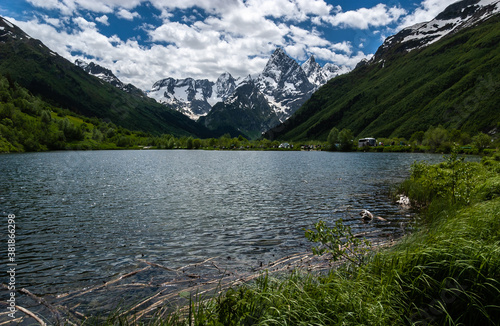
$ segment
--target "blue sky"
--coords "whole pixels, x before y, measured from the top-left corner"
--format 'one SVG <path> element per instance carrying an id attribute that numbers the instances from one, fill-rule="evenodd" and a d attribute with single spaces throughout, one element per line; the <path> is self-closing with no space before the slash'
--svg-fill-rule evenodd
<path id="1" fill-rule="evenodd" d="M 363 58 L 370 58 L 386 37 L 407 26 L 432 19 L 455 0 L 363 0 L 359 1 L 337 0 L 118 0 L 3 0 L 0 4 L 0 14 L 21 28 L 31 36 L 40 40 L 53 50 L 72 61 L 79 59 L 96 62 L 112 70 L 121 80 L 147 90 L 157 80 L 168 77 L 181 78 L 192 77 L 214 80 L 225 71 L 229 72 L 236 78 L 261 72 L 273 50 L 279 47 L 301 64 L 313 54 L 320 65 L 329 62 L 352 68 Z"/>

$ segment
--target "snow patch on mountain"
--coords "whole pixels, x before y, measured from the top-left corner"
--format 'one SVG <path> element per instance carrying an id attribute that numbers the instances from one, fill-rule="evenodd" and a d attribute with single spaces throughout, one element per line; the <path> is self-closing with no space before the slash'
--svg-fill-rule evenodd
<path id="1" fill-rule="evenodd" d="M 317 86 L 318 88 L 323 85 L 331 79 L 339 75 L 347 73 L 351 70 L 347 67 L 340 67 L 332 63 L 328 63 L 323 67 L 316 62 L 314 56 L 311 56 L 307 61 L 302 64 L 302 68 L 306 74 L 308 78 L 309 82 Z"/>
<path id="2" fill-rule="evenodd" d="M 156 82 L 148 93 L 148 96 L 183 113 L 195 121 L 200 117 L 205 115 L 209 112 L 213 105 L 226 99 L 233 93 L 236 87 L 236 80 L 227 72 L 220 75 L 215 83 L 205 79 L 201 80 L 196 80 L 192 78 L 181 79 L 167 78 Z"/>
<path id="3" fill-rule="evenodd" d="M 422 48 L 434 43 L 451 34 L 472 26 L 493 16 L 500 12 L 500 0 L 462 0 L 449 6 L 434 19 L 428 22 L 419 23 L 409 27 L 405 28 L 395 35 L 388 37 L 372 59 L 376 62 L 379 62 L 389 49 L 393 48 L 398 44 L 402 46 L 402 50 L 409 52 L 416 49 Z"/>

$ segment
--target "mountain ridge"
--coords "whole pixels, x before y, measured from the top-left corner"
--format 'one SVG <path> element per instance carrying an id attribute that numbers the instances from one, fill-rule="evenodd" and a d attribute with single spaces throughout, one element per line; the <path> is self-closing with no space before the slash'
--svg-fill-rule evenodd
<path id="1" fill-rule="evenodd" d="M 270 57 L 262 72 L 256 75 L 236 79 L 227 72 L 221 75 L 215 83 L 207 80 L 195 80 L 191 78 L 181 79 L 167 78 L 156 82 L 148 93 L 149 97 L 155 98 L 158 102 L 171 106 L 212 130 L 230 130 L 229 134 L 234 134 L 239 131 L 253 138 L 258 138 L 264 132 L 287 119 L 322 85 L 329 79 L 339 74 L 345 73 L 347 69 L 331 64 L 321 67 L 312 55 L 307 61 L 300 65 L 292 58 L 287 55 L 283 49 L 277 48 Z M 245 121 L 240 118 L 246 115 L 248 123 L 245 127 Z M 242 112 L 246 110 L 254 110 L 257 112 Z M 256 92 L 262 94 L 257 97 Z"/>
<path id="2" fill-rule="evenodd" d="M 386 39 L 376 52 L 370 62 L 378 62 L 384 59 L 388 54 L 387 48 L 392 48 L 392 52 L 407 52 L 430 45 L 449 35 L 456 33 L 465 28 L 470 27 L 500 12 L 500 0 L 463 0 L 452 4 L 439 14 L 431 21 L 419 23 L 405 28 L 396 34 L 391 36 Z"/>

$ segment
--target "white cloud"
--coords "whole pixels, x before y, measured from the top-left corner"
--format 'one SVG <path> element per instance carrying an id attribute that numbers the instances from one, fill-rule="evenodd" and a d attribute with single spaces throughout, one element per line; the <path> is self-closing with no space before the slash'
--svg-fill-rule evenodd
<path id="1" fill-rule="evenodd" d="M 62 14 L 67 16 L 72 14 L 75 10 L 76 8 L 72 2 L 66 3 L 63 2 L 58 0 L 26 0 L 31 4 L 36 7 L 53 10 L 59 10 Z"/>
<path id="2" fill-rule="evenodd" d="M 334 44 L 330 44 L 329 48 L 335 51 L 336 52 L 341 51 L 339 52 L 343 52 L 348 55 L 352 54 L 352 47 L 351 43 L 347 41 L 342 41 L 344 42 Z"/>
<path id="3" fill-rule="evenodd" d="M 203 49 L 208 47 L 213 44 L 219 42 L 220 32 L 208 30 L 200 30 L 194 27 L 191 27 L 187 25 L 176 22 L 169 22 L 149 32 L 153 42 L 164 42 L 174 44 L 180 48 Z"/>
<path id="4" fill-rule="evenodd" d="M 306 44 L 309 46 L 327 46 L 331 43 L 322 37 L 322 36 L 316 29 L 308 30 L 297 27 L 292 25 L 289 29 L 290 31 L 289 37 L 294 41 L 294 43 Z"/>
<path id="5" fill-rule="evenodd" d="M 46 15 L 43 15 L 42 19 L 47 23 L 57 28 L 57 27 L 61 27 L 63 24 L 63 20 L 56 18 L 52 18 Z"/>
<path id="6" fill-rule="evenodd" d="M 78 10 L 87 10 L 98 13 L 112 13 L 115 8 L 122 8 L 131 9 L 146 1 L 147 0 L 26 0 L 36 7 L 54 10 L 59 10 L 64 15 L 69 15 L 76 14 Z"/>
<path id="7" fill-rule="evenodd" d="M 136 12 L 131 12 L 123 8 L 120 8 L 116 14 L 118 17 L 123 19 L 132 21 L 135 18 L 141 16 Z"/>
<path id="8" fill-rule="evenodd" d="M 344 28 L 367 29 L 370 27 L 376 27 L 385 26 L 395 22 L 406 13 L 405 9 L 398 7 L 388 7 L 384 4 L 379 4 L 371 8 L 362 8 L 345 12 L 343 12 L 340 6 L 335 7 L 337 12 L 332 16 L 322 18 L 333 26 L 338 26 Z"/>
<path id="9" fill-rule="evenodd" d="M 408 15 L 404 17 L 398 29 L 411 26 L 420 23 L 429 21 L 434 18 L 447 7 L 458 0 L 424 0 L 416 10 Z"/>
<path id="10" fill-rule="evenodd" d="M 97 25 L 93 22 L 90 22 L 85 19 L 82 17 L 75 17 L 77 18 L 73 18 L 73 22 L 82 30 L 84 31 L 87 30 L 94 30 L 96 26 Z"/>
<path id="11" fill-rule="evenodd" d="M 108 26 L 110 25 L 108 20 L 108 16 L 104 15 L 103 16 L 97 17 L 95 20 L 100 23 L 104 25 Z"/>

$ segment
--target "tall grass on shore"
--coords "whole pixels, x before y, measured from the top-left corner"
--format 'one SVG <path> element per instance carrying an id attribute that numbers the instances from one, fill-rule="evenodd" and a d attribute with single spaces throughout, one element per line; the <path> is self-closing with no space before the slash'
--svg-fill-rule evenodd
<path id="1" fill-rule="evenodd" d="M 411 177 L 399 187 L 398 192 L 410 196 L 414 205 L 421 207 L 420 218 L 415 231 L 391 247 L 370 253 L 364 264 L 360 265 L 349 262 L 325 275 L 318 275 L 297 271 L 276 277 L 264 274 L 256 282 L 233 288 L 216 297 L 206 300 L 195 299 L 189 308 L 178 312 L 169 319 L 153 319 L 145 325 L 498 325 L 500 320 L 500 154 L 494 157 L 483 159 L 482 163 L 466 163 L 456 155 L 452 155 L 444 162 L 438 165 L 414 164 Z M 124 324 L 115 320 L 109 324 Z"/>

